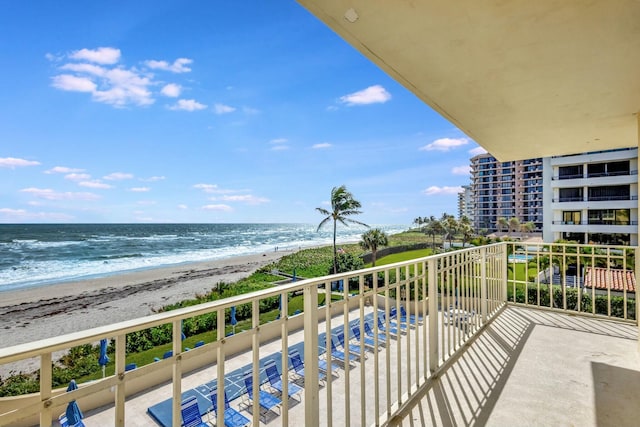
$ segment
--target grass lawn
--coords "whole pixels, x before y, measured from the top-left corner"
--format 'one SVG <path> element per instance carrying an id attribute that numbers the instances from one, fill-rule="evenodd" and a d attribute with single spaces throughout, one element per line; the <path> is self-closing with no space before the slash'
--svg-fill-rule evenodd
<path id="1" fill-rule="evenodd" d="M 415 250 L 389 255 L 381 258 L 376 261 L 376 266 L 384 265 L 425 257 L 433 254 L 432 249 L 421 249 L 419 250 Z M 371 267 L 371 264 L 367 264 L 367 267 Z"/>

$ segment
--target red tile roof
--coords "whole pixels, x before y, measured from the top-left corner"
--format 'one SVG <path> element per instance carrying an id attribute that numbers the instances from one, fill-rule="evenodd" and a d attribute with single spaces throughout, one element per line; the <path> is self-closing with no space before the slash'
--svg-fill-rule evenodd
<path id="1" fill-rule="evenodd" d="M 595 289 L 606 290 L 610 287 L 611 291 L 618 291 L 623 292 L 626 286 L 627 292 L 635 292 L 636 286 L 636 279 L 633 271 L 629 270 L 623 270 L 592 267 L 587 267 L 585 276 L 584 285 L 585 288 L 595 287 Z"/>

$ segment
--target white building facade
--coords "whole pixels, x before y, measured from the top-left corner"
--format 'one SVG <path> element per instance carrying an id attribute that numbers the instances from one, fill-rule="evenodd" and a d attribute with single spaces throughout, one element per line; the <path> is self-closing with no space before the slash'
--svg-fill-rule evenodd
<path id="1" fill-rule="evenodd" d="M 547 157 L 543 159 L 543 214 L 544 218 L 543 237 L 544 242 L 552 242 L 561 239 L 572 240 L 582 243 L 597 243 L 623 245 L 638 245 L 638 148 L 633 148 L 621 149 L 561 156 Z"/>
<path id="2" fill-rule="evenodd" d="M 474 214 L 472 201 L 472 197 L 471 186 L 467 185 L 462 186 L 462 191 L 458 195 L 458 216 L 460 220 L 464 216 L 470 219 L 473 224 Z"/>

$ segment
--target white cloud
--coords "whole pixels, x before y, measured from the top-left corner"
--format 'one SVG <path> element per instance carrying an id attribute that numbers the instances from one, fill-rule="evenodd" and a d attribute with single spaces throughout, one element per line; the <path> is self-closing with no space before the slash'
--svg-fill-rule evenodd
<path id="1" fill-rule="evenodd" d="M 90 79 L 86 77 L 77 77 L 72 75 L 65 74 L 61 75 L 53 76 L 52 81 L 53 81 L 52 86 L 59 89 L 67 91 L 83 92 L 87 92 L 92 93 L 96 91 L 97 85 Z"/>
<path id="2" fill-rule="evenodd" d="M 151 189 L 148 187 L 132 187 L 134 188 L 130 188 L 129 191 L 134 192 L 149 192 Z"/>
<path id="3" fill-rule="evenodd" d="M 188 206 L 184 204 L 181 204 L 177 205 L 177 208 L 183 210 L 187 210 L 188 208 Z"/>
<path id="4" fill-rule="evenodd" d="M 487 150 L 480 146 L 477 147 L 468 151 L 468 153 L 474 156 L 487 153 Z"/>
<path id="5" fill-rule="evenodd" d="M 283 144 L 289 141 L 285 138 L 276 138 L 269 141 L 270 144 Z"/>
<path id="6" fill-rule="evenodd" d="M 114 65 L 120 60 L 120 50 L 113 48 L 99 48 L 95 50 L 85 49 L 71 53 L 66 58 L 82 62 L 70 62 L 62 65 L 59 69 L 72 72 L 60 74 L 52 77 L 52 86 L 60 90 L 91 93 L 93 101 L 109 104 L 116 107 L 122 107 L 130 104 L 143 106 L 155 103 L 152 94 L 149 88 L 155 85 L 150 75 L 146 75 L 142 72 L 134 68 L 126 68 L 120 65 Z"/>
<path id="7" fill-rule="evenodd" d="M 229 194 L 249 191 L 247 190 L 239 190 L 225 189 L 221 188 L 216 184 L 210 184 L 200 183 L 193 186 L 193 187 L 201 190 L 206 193 L 215 194 Z"/>
<path id="8" fill-rule="evenodd" d="M 88 174 L 82 173 L 70 173 L 64 176 L 65 179 L 73 181 L 82 181 L 90 179 L 92 177 Z"/>
<path id="9" fill-rule="evenodd" d="M 119 49 L 110 47 L 101 47 L 92 50 L 87 48 L 72 52 L 69 56 L 70 59 L 81 60 L 102 64 L 114 64 L 118 62 L 122 53 Z"/>
<path id="10" fill-rule="evenodd" d="M 17 158 L 9 157 L 5 158 L 0 158 L 0 167 L 3 167 L 13 169 L 17 167 L 35 166 L 40 165 L 40 162 Z"/>
<path id="11" fill-rule="evenodd" d="M 236 111 L 236 108 L 231 106 L 226 105 L 219 103 L 215 103 L 213 109 L 214 107 L 214 113 L 218 115 L 220 115 L 230 113 Z"/>
<path id="12" fill-rule="evenodd" d="M 172 83 L 166 85 L 161 89 L 161 93 L 166 96 L 168 97 L 172 97 L 174 98 L 180 96 L 182 89 L 180 85 Z"/>
<path id="13" fill-rule="evenodd" d="M 206 205 L 201 208 L 204 210 L 214 211 L 225 212 L 232 212 L 233 208 L 227 205 L 223 204 L 209 204 L 211 205 Z"/>
<path id="14" fill-rule="evenodd" d="M 60 67 L 60 69 L 73 71 L 79 73 L 84 73 L 102 77 L 103 75 L 104 77 L 108 69 L 104 67 L 92 64 L 84 63 L 69 63 Z"/>
<path id="15" fill-rule="evenodd" d="M 470 166 L 468 165 L 464 165 L 462 166 L 456 166 L 451 169 L 452 174 L 457 175 L 469 175 L 471 170 Z"/>
<path id="16" fill-rule="evenodd" d="M 324 149 L 332 147 L 332 144 L 328 143 L 317 143 L 319 144 L 314 144 L 312 147 L 312 149 Z"/>
<path id="17" fill-rule="evenodd" d="M 140 181 L 147 182 L 154 182 L 161 181 L 167 179 L 163 176 L 154 176 L 144 179 L 140 179 Z"/>
<path id="18" fill-rule="evenodd" d="M 374 85 L 363 90 L 340 97 L 340 102 L 348 106 L 365 105 L 377 103 L 385 103 L 391 99 L 391 94 L 384 89 L 381 85 Z"/>
<path id="19" fill-rule="evenodd" d="M 49 174 L 57 173 L 66 174 L 82 172 L 85 171 L 82 169 L 65 167 L 57 166 L 55 167 L 50 169 L 44 172 L 44 173 Z"/>
<path id="20" fill-rule="evenodd" d="M 448 195 L 457 194 L 462 191 L 462 187 L 459 186 L 453 187 L 446 186 L 442 187 L 435 186 L 431 186 L 423 191 L 423 194 L 430 196 L 431 195 Z"/>
<path id="21" fill-rule="evenodd" d="M 470 142 L 464 138 L 440 138 L 427 145 L 423 146 L 418 150 L 425 151 L 434 151 L 432 150 L 447 152 L 454 148 L 468 144 Z"/>
<path id="22" fill-rule="evenodd" d="M 150 78 L 140 75 L 135 71 L 119 68 L 115 68 L 106 72 L 105 77 L 107 90 L 95 90 L 92 94 L 94 99 L 98 101 L 116 106 L 123 106 L 131 103 L 142 106 L 154 103 L 151 92 L 147 89 L 152 83 Z"/>
<path id="23" fill-rule="evenodd" d="M 131 179 L 135 176 L 134 175 L 129 173 L 116 172 L 110 174 L 103 177 L 103 179 L 110 180 L 122 180 Z"/>
<path id="24" fill-rule="evenodd" d="M 253 195 L 227 195 L 220 197 L 220 200 L 230 202 L 242 202 L 250 204 L 261 204 L 270 202 L 270 200 L 266 198 L 262 197 L 258 197 Z"/>
<path id="25" fill-rule="evenodd" d="M 78 200 L 91 201 L 100 199 L 100 196 L 92 193 L 80 192 L 76 193 L 72 192 L 57 192 L 51 189 L 42 189 L 30 187 L 19 191 L 30 194 L 38 198 L 49 200 Z"/>
<path id="26" fill-rule="evenodd" d="M 113 186 L 109 184 L 104 183 L 99 180 L 93 180 L 89 181 L 83 181 L 78 183 L 79 186 L 91 188 L 102 189 L 109 189 L 113 188 Z"/>
<path id="27" fill-rule="evenodd" d="M 157 202 L 152 200 L 141 200 L 136 203 L 139 205 L 148 206 L 152 206 L 157 204 Z"/>
<path id="28" fill-rule="evenodd" d="M 187 100 L 185 99 L 181 99 L 174 105 L 169 107 L 170 110 L 174 110 L 195 111 L 205 109 L 207 106 L 196 101 L 192 99 Z"/>
<path id="29" fill-rule="evenodd" d="M 192 70 L 187 66 L 193 62 L 193 60 L 186 58 L 178 58 L 171 64 L 166 61 L 162 60 L 149 60 L 144 62 L 149 68 L 154 69 L 158 69 L 175 73 L 184 73 L 189 72 Z"/>

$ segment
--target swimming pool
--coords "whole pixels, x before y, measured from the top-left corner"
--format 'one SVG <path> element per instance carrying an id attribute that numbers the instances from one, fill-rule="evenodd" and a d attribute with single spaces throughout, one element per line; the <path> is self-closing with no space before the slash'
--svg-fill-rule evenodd
<path id="1" fill-rule="evenodd" d="M 509 255 L 508 260 L 510 262 L 526 262 L 534 258 L 534 256 L 533 255 L 515 254 L 511 254 L 513 255 Z"/>

